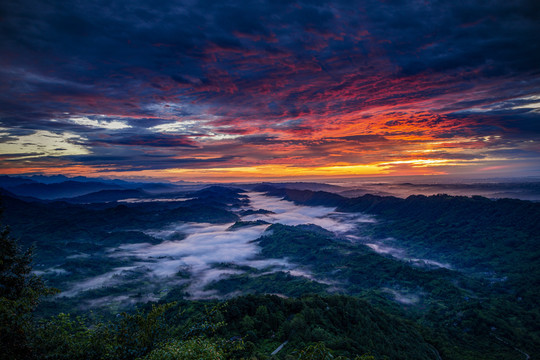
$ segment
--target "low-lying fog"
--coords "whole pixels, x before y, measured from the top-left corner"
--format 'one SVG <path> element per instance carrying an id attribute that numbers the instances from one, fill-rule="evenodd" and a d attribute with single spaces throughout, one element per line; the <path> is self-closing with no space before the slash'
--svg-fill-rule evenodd
<path id="1" fill-rule="evenodd" d="M 284 271 L 291 275 L 304 277 L 324 283 L 329 283 L 323 279 L 315 279 L 308 269 L 292 263 L 287 259 L 264 259 L 259 257 L 260 247 L 253 241 L 263 236 L 269 225 L 247 226 L 229 230 L 233 223 L 219 225 L 203 223 L 189 223 L 181 222 L 162 229 L 147 231 L 149 235 L 164 240 L 159 245 L 145 244 L 126 244 L 108 250 L 109 256 L 131 260 L 133 265 L 117 268 L 110 272 L 80 282 L 67 291 L 63 292 L 60 296 L 74 296 L 85 290 L 118 285 L 141 280 L 141 276 L 152 282 L 172 285 L 187 284 L 186 291 L 194 298 L 206 298 L 218 296 L 214 290 L 204 289 L 211 283 L 231 275 L 244 273 L 240 266 L 259 270 L 265 273 Z M 292 202 L 273 197 L 266 196 L 262 193 L 249 192 L 250 206 L 240 210 L 269 210 L 269 214 L 253 214 L 241 217 L 242 221 L 264 220 L 269 223 L 279 223 L 287 225 L 314 224 L 340 235 L 344 235 L 354 230 L 359 224 L 373 222 L 373 218 L 362 214 L 348 214 L 335 212 L 335 208 L 302 206 L 296 205 Z M 183 240 L 169 240 L 179 234 L 183 235 Z"/>
<path id="2" fill-rule="evenodd" d="M 251 208 L 255 210 L 262 209 L 271 211 L 275 214 L 254 214 L 243 217 L 242 220 L 246 221 L 263 220 L 272 223 L 278 223 L 286 225 L 315 224 L 325 229 L 339 234 L 343 234 L 353 230 L 360 223 L 367 223 L 374 222 L 373 217 L 361 214 L 352 214 L 335 212 L 335 208 L 324 207 L 320 206 L 303 206 L 297 205 L 292 202 L 275 197 L 266 196 L 262 193 L 251 192 L 247 193 L 249 197 Z"/>
<path id="3" fill-rule="evenodd" d="M 372 239 L 366 239 L 353 235 L 345 235 L 348 239 L 354 242 L 360 242 L 374 251 L 380 254 L 389 255 L 395 258 L 409 263 L 414 266 L 423 267 L 440 268 L 453 269 L 452 265 L 431 259 L 413 257 L 404 249 L 400 248 L 392 244 L 396 241 L 393 239 L 380 240 L 376 242 Z"/>
<path id="4" fill-rule="evenodd" d="M 156 245 L 147 243 L 127 244 L 108 249 L 108 256 L 129 262 L 127 266 L 119 267 L 109 272 L 79 282 L 59 295 L 70 297 L 91 289 L 129 285 L 141 292 L 146 292 L 144 299 L 158 298 L 166 293 L 171 286 L 185 285 L 185 290 L 192 299 L 219 297 L 218 291 L 207 288 L 211 283 L 234 275 L 250 272 L 250 277 L 279 271 L 288 272 L 291 276 L 303 277 L 330 285 L 328 280 L 314 277 L 307 267 L 295 264 L 285 258 L 260 258 L 260 248 L 254 240 L 264 235 L 270 225 L 266 224 L 229 229 L 234 223 L 223 224 L 193 223 L 180 222 L 161 229 L 155 229 L 146 233 L 164 241 Z M 254 192 L 247 192 L 251 204 L 238 211 L 266 209 L 266 213 L 251 214 L 241 217 L 242 221 L 264 220 L 269 223 L 280 223 L 286 225 L 314 224 L 352 241 L 361 243 L 382 254 L 387 254 L 420 266 L 434 266 L 450 268 L 450 265 L 427 259 L 419 259 L 408 257 L 404 251 L 380 242 L 376 243 L 370 239 L 360 239 L 355 235 L 358 226 L 376 221 L 371 217 L 361 214 L 339 213 L 334 208 L 324 207 L 298 206 L 292 202 Z M 92 306 L 99 306 L 101 300 L 93 299 Z"/>

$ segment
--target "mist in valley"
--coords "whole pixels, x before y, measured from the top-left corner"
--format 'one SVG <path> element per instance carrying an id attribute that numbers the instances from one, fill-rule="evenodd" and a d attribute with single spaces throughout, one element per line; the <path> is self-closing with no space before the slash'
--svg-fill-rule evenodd
<path id="1" fill-rule="evenodd" d="M 137 293 L 153 293 L 153 299 L 163 295 L 173 286 L 183 286 L 190 299 L 202 299 L 221 297 L 215 290 L 206 288 L 214 282 L 253 270 L 251 276 L 259 276 L 277 272 L 284 272 L 295 277 L 300 277 L 326 284 L 330 284 L 329 280 L 315 277 L 307 266 L 293 263 L 288 258 L 262 258 L 256 240 L 268 233 L 268 226 L 276 223 L 293 226 L 313 224 L 344 238 L 348 234 L 354 233 L 357 227 L 375 222 L 374 218 L 367 215 L 335 212 L 335 208 L 318 206 L 301 206 L 289 201 L 255 192 L 248 192 L 249 206 L 238 209 L 238 213 L 248 210 L 255 212 L 262 209 L 264 213 L 249 214 L 240 217 L 241 222 L 252 222 L 260 225 L 248 225 L 235 228 L 231 228 L 235 223 L 217 224 L 186 222 L 173 223 L 163 228 L 144 231 L 149 235 L 162 241 L 158 244 L 142 243 L 126 243 L 106 250 L 108 257 L 128 262 L 129 266 L 118 267 L 106 273 L 79 281 L 61 293 L 60 297 L 84 296 L 84 291 L 123 286 L 135 287 Z M 96 306 L 107 301 L 103 299 L 92 299 L 91 304 Z M 126 301 L 125 294 L 116 300 Z M 72 256 L 86 256 L 84 253 Z"/>
<path id="2" fill-rule="evenodd" d="M 129 304 L 141 301 L 156 300 L 165 295 L 173 288 L 181 286 L 188 299 L 199 299 L 220 298 L 225 295 L 210 287 L 213 283 L 233 276 L 245 274 L 253 278 L 278 272 L 328 285 L 336 283 L 328 278 L 314 275 L 308 265 L 296 263 L 287 258 L 261 256 L 257 239 L 270 234 L 268 229 L 272 223 L 291 226 L 304 225 L 314 225 L 332 233 L 336 239 L 366 247 L 383 256 L 387 256 L 420 267 L 453 269 L 451 265 L 431 259 L 425 259 L 412 256 L 404 249 L 399 247 L 395 239 L 375 239 L 360 235 L 363 227 L 377 222 L 374 217 L 366 214 L 338 212 L 332 207 L 298 205 L 292 202 L 258 192 L 246 192 L 250 204 L 236 210 L 237 214 L 246 214 L 240 216 L 240 227 L 233 227 L 234 223 L 216 224 L 188 222 L 172 223 L 162 228 L 145 230 L 146 234 L 160 240 L 158 244 L 128 242 L 106 250 L 106 257 L 119 260 L 126 264 L 99 275 L 69 284 L 69 274 L 62 274 L 62 268 L 53 268 L 48 271 L 64 275 L 67 287 L 58 297 L 87 297 L 87 291 L 94 290 L 122 288 L 126 293 L 121 295 L 89 296 L 85 303 L 90 308 L 113 302 Z M 394 290 L 386 292 L 399 303 L 406 296 L 400 296 Z M 88 254 L 75 254 L 71 257 L 86 257 Z M 238 295 L 238 291 L 233 290 L 230 295 Z"/>

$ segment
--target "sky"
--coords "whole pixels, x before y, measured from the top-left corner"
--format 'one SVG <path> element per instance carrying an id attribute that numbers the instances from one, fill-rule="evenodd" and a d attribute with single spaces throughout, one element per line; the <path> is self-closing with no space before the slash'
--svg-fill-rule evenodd
<path id="1" fill-rule="evenodd" d="M 339 177 L 423 175 L 539 177 L 540 173 L 540 4 L 537 0 L 435 1 L 396 0 L 290 1 L 281 0 L 181 1 L 66 1 L 8 0 L 0 2 L 0 174 L 53 174 L 196 181 L 327 179 Z"/>

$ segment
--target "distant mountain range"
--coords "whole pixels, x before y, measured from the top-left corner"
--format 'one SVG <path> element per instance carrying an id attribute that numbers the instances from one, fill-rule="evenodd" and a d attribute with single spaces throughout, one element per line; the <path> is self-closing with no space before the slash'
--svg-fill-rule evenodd
<path id="1" fill-rule="evenodd" d="M 63 200 L 74 203 L 88 203 L 109 202 L 121 200 L 126 199 L 137 199 L 147 197 L 149 194 L 143 190 L 139 189 L 113 189 L 109 190 L 101 190 L 83 195 L 70 198 L 64 199 Z"/>
<path id="2" fill-rule="evenodd" d="M 121 192 L 123 190 L 147 191 L 153 193 L 157 193 L 177 191 L 182 187 L 168 183 L 153 183 L 129 182 L 121 180 L 94 179 L 83 177 L 68 178 L 62 175 L 48 177 L 44 176 L 22 177 L 13 177 L 4 175 L 0 177 L 0 187 L 18 196 L 31 197 L 44 200 L 48 200 L 69 199 L 77 197 L 76 201 L 88 201 L 93 202 L 100 199 L 104 201 L 112 201 L 124 198 L 123 196 L 132 197 L 140 197 L 141 193 L 137 194 L 133 192 Z M 86 198 L 78 198 L 103 191 L 112 191 L 114 190 L 121 191 L 114 193 L 109 193 L 107 198 L 107 193 L 95 194 Z M 114 197 L 114 200 L 110 200 L 110 196 Z"/>
<path id="3" fill-rule="evenodd" d="M 91 178 L 80 176 L 70 178 L 63 175 L 45 176 L 41 175 L 29 176 L 13 176 L 1 175 L 0 180 L 0 187 L 19 197 L 27 197 L 45 200 L 63 200 L 73 202 L 107 202 L 130 198 L 140 198 L 149 195 L 172 193 L 182 191 L 194 191 L 204 189 L 199 195 L 210 201 L 214 198 L 224 196 L 223 187 L 218 191 L 213 187 L 203 183 L 191 183 L 179 181 L 174 183 L 160 182 L 132 182 L 114 179 Z M 244 190 L 263 189 L 266 185 L 275 188 L 320 191 L 331 191 L 335 192 L 345 189 L 338 186 L 319 183 L 301 182 L 286 183 L 227 184 Z"/>
<path id="4" fill-rule="evenodd" d="M 342 201 L 341 197 L 354 198 L 369 194 L 381 196 L 392 196 L 402 198 L 415 194 L 431 195 L 442 194 L 465 196 L 480 195 L 491 199 L 508 198 L 536 201 L 540 201 L 540 182 L 528 181 L 519 182 L 515 181 L 498 183 L 395 183 L 342 183 L 341 186 L 314 182 L 246 183 L 227 183 L 219 185 L 249 191 L 268 192 L 278 196 L 307 196 L 306 205 L 315 205 L 338 206 Z M 169 182 L 136 182 L 114 179 L 90 178 L 81 176 L 69 178 L 63 175 L 45 176 L 14 176 L 0 175 L 0 187 L 19 197 L 40 199 L 44 201 L 60 200 L 80 203 L 85 202 L 108 202 L 131 198 L 143 198 L 148 196 L 173 197 L 178 193 L 204 190 L 201 196 L 212 202 L 214 198 L 224 196 L 222 192 L 214 193 L 211 189 L 213 184 L 198 183 L 178 181 L 173 183 Z M 113 190 L 117 192 L 104 193 L 100 192 Z M 123 190 L 134 190 L 137 192 L 129 192 Z M 307 191 L 315 193 L 308 195 Z"/>

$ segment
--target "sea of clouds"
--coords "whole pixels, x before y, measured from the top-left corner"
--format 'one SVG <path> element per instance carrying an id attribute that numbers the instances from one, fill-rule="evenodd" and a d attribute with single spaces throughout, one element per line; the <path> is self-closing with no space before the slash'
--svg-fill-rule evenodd
<path id="1" fill-rule="evenodd" d="M 260 248 L 255 240 L 267 233 L 269 224 L 242 227 L 229 229 L 233 223 L 221 224 L 180 222 L 171 224 L 165 228 L 148 231 L 148 235 L 164 240 L 157 245 L 148 243 L 126 244 L 108 250 L 108 256 L 130 261 L 130 265 L 116 268 L 108 272 L 77 283 L 60 296 L 74 296 L 86 290 L 139 282 L 149 284 L 159 284 L 161 289 L 177 285 L 186 285 L 185 289 L 192 299 L 211 298 L 220 296 L 217 291 L 207 288 L 211 283 L 245 272 L 245 267 L 256 269 L 265 274 L 280 271 L 328 284 L 328 279 L 317 279 L 307 267 L 298 265 L 285 258 L 260 258 Z M 342 238 L 361 243 L 379 253 L 393 256 L 420 266 L 426 265 L 450 268 L 450 265 L 427 259 L 420 259 L 408 257 L 405 251 L 380 242 L 376 243 L 371 239 L 362 239 L 355 235 L 358 226 L 374 222 L 374 218 L 368 215 L 335 212 L 335 208 L 318 206 L 303 206 L 275 197 L 267 196 L 263 193 L 247 192 L 251 204 L 239 210 L 256 210 L 263 209 L 273 212 L 268 214 L 254 214 L 243 216 L 241 221 L 250 221 L 263 220 L 270 224 L 278 223 L 292 226 L 304 224 L 314 224 L 334 233 Z M 174 234 L 183 234 L 183 240 L 171 240 Z M 157 291 L 155 285 L 151 291 Z"/>
<path id="2" fill-rule="evenodd" d="M 206 289 L 207 285 L 230 276 L 243 273 L 239 266 L 246 266 L 269 273 L 279 271 L 287 272 L 291 275 L 327 283 L 325 279 L 316 279 L 306 267 L 299 266 L 284 258 L 261 258 L 259 254 L 261 249 L 254 240 L 264 235 L 270 225 L 267 224 L 229 229 L 233 223 L 224 224 L 194 223 L 179 222 L 162 229 L 156 229 L 147 233 L 152 236 L 164 240 L 156 245 L 147 243 L 125 244 L 109 250 L 109 256 L 131 260 L 131 266 L 123 266 L 106 273 L 79 282 L 67 291 L 63 292 L 61 296 L 74 296 L 85 290 L 112 286 L 135 281 L 133 274 L 137 272 L 139 282 L 142 276 L 148 281 L 171 285 L 187 284 L 186 291 L 194 298 L 209 298 L 218 296 L 215 290 Z M 340 235 L 353 231 L 360 224 L 375 221 L 371 217 L 359 214 L 347 214 L 335 212 L 335 208 L 321 207 L 301 206 L 279 198 L 267 196 L 262 193 L 249 192 L 250 205 L 241 210 L 253 210 L 264 209 L 273 212 L 272 214 L 254 214 L 241 217 L 242 221 L 263 220 L 271 224 L 278 223 L 289 225 L 314 224 Z M 184 235 L 183 240 L 169 240 L 173 235 L 179 233 Z M 188 276 L 178 276 L 180 273 Z"/>

